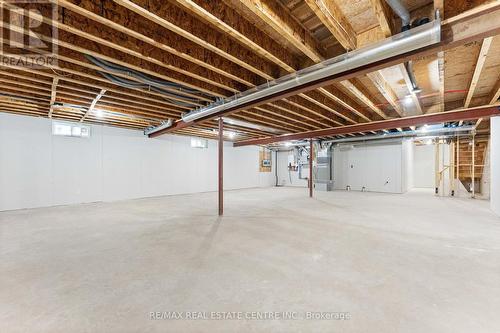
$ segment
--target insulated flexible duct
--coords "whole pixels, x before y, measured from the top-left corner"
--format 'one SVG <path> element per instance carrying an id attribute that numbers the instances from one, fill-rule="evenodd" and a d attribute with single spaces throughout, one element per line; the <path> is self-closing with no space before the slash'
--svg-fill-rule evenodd
<path id="1" fill-rule="evenodd" d="M 186 96 L 180 94 L 178 95 L 166 91 L 163 89 L 173 89 L 191 94 L 201 95 L 198 91 L 183 86 L 178 84 L 156 79 L 143 74 L 137 71 L 133 70 L 127 68 L 102 59 L 97 58 L 89 55 L 84 55 L 88 60 L 95 65 L 105 70 L 120 73 L 129 76 L 138 80 L 139 82 L 128 80 L 109 73 L 99 72 L 105 78 L 118 85 L 128 88 L 147 88 L 166 96 L 173 103 L 184 106 L 191 107 L 193 104 L 182 102 L 174 99 L 182 99 L 187 100 L 195 104 L 199 101 L 195 98 Z"/>

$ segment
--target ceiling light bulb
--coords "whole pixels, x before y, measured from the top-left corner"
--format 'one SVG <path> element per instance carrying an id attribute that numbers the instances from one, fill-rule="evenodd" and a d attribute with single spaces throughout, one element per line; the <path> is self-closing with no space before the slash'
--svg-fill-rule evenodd
<path id="1" fill-rule="evenodd" d="M 407 95 L 403 100 L 403 104 L 406 106 L 411 106 L 413 102 L 412 99 L 413 98 L 409 95 Z"/>

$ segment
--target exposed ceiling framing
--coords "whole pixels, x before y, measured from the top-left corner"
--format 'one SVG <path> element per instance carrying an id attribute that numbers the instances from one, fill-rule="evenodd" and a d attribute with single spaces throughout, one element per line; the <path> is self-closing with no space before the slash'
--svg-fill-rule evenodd
<path id="1" fill-rule="evenodd" d="M 50 0 L 58 6 L 58 20 L 52 18 L 49 11 L 40 10 L 41 16 L 30 17 L 43 23 L 37 28 L 27 31 L 4 19 L 0 25 L 5 31 L 34 36 L 47 43 L 53 42 L 51 33 L 57 28 L 57 64 L 31 68 L 21 65 L 22 52 L 1 55 L 10 61 L 0 63 L 0 81 L 2 85 L 0 100 L 0 112 L 4 112 L 138 129 L 155 126 L 168 119 L 179 121 L 181 114 L 294 72 L 329 58 L 370 44 L 399 32 L 399 20 L 382 0 L 360 0 L 352 3 L 338 0 L 309 0 L 303 1 L 281 0 L 112 0 Z M 392 59 L 390 64 L 363 71 L 270 101 L 234 111 L 230 117 L 292 133 L 298 133 L 366 124 L 498 103 L 500 95 L 500 41 L 495 23 L 481 18 L 499 11 L 499 3 L 494 1 L 422 0 L 403 1 L 414 18 L 425 16 L 432 19 L 434 9 L 439 9 L 445 25 L 454 26 L 467 19 L 474 23 L 473 30 L 491 32 L 481 38 L 452 40 L 447 47 L 414 54 L 415 74 L 423 91 L 417 95 L 408 90 L 408 79 L 400 69 L 406 58 Z M 171 84 L 166 90 L 170 96 L 139 84 L 142 80 L 111 68 L 102 68 L 88 60 L 88 55 Z M 184 124 L 174 127 L 176 134 L 215 138 L 216 120 L 206 119 L 195 124 Z M 275 134 L 256 129 L 227 125 L 236 134 L 235 141 L 267 138 Z M 5 0 L 6 5 L 34 9 L 37 5 Z M 136 84 L 125 87 L 102 75 L 110 75 Z M 489 124 L 486 117 L 478 125 L 487 128 Z M 380 131 L 374 129 L 348 135 Z M 3 34 L 2 43 L 6 44 L 8 34 Z M 402 130 L 404 124 L 390 130 Z"/>

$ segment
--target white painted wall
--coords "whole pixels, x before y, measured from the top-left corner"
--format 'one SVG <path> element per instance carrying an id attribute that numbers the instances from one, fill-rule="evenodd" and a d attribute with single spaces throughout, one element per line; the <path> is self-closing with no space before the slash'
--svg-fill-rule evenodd
<path id="1" fill-rule="evenodd" d="M 480 197 L 483 199 L 490 199 L 491 172 L 490 163 L 491 163 L 490 150 L 491 141 L 489 141 L 485 151 L 484 164 L 482 176 L 481 181 L 481 190 Z"/>
<path id="2" fill-rule="evenodd" d="M 403 188 L 403 151 L 401 142 L 384 142 L 386 143 L 356 144 L 345 146 L 335 147 L 333 152 L 334 166 L 334 189 L 345 189 L 349 185 L 352 190 L 360 190 L 364 187 L 366 191 L 397 193 L 402 193 L 407 190 Z"/>
<path id="3" fill-rule="evenodd" d="M 413 178 L 413 187 L 418 188 L 434 188 L 435 184 L 435 145 L 414 145 L 414 155 Z"/>
<path id="4" fill-rule="evenodd" d="M 412 139 L 404 139 L 402 143 L 402 192 L 406 192 L 414 187 L 414 170 L 413 172 L 414 166 L 414 143 Z"/>
<path id="5" fill-rule="evenodd" d="M 104 201 L 198 192 L 215 191 L 217 184 L 217 142 L 210 140 L 208 149 L 190 148 L 190 137 L 174 136 L 165 136 L 155 139 L 148 139 L 139 131 L 129 130 L 96 125 L 91 126 L 91 137 L 86 139 L 82 138 L 52 136 L 51 119 L 28 117 L 0 113 L 0 210 L 6 210 L 98 201 Z M 274 173 L 259 173 L 259 147 L 234 148 L 227 142 L 224 152 L 224 163 L 225 189 L 246 188 L 275 185 Z"/>
<path id="6" fill-rule="evenodd" d="M 491 174 L 490 197 L 490 202 L 491 208 L 496 214 L 500 216 L 500 117 L 492 117 L 490 124 L 491 128 L 490 151 L 490 168 Z"/>

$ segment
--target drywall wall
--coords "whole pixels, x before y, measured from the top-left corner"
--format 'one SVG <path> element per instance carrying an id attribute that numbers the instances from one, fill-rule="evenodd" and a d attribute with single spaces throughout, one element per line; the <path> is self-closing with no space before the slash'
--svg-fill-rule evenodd
<path id="1" fill-rule="evenodd" d="M 360 190 L 380 192 L 398 193 L 402 193 L 407 190 L 403 186 L 403 155 L 402 142 L 400 141 L 388 141 L 377 143 L 374 142 L 365 144 L 345 144 L 335 147 L 333 152 L 334 180 L 334 189 L 345 189 L 349 185 L 351 190 Z"/>
<path id="2" fill-rule="evenodd" d="M 418 188 L 435 188 L 435 146 L 433 145 L 414 145 L 414 154 L 413 158 L 414 162 L 413 169 L 413 187 Z"/>
<path id="3" fill-rule="evenodd" d="M 347 144 L 335 147 L 332 154 L 333 164 L 334 189 L 345 190 L 348 185 L 354 190 L 362 190 L 395 193 L 404 193 L 413 182 L 410 172 L 413 156 L 411 141 L 394 140 L 381 143 L 359 144 Z M 278 184 L 285 186 L 294 186 L 307 187 L 307 180 L 299 178 L 299 171 L 288 171 L 289 156 L 293 156 L 293 151 L 280 151 L 278 155 Z M 308 177 L 309 171 L 306 166 L 302 171 L 302 177 Z"/>
<path id="4" fill-rule="evenodd" d="M 5 114 L 0 114 L 0 210 L 6 210 L 98 201 L 104 201 L 198 192 L 215 191 L 217 184 L 217 142 L 210 140 L 208 149 L 191 148 L 189 137 L 168 135 L 155 139 L 148 139 L 139 131 L 92 125 L 90 138 L 52 136 L 52 121 L 48 119 Z M 224 163 L 225 189 L 247 188 L 274 185 L 275 181 L 274 173 L 259 173 L 259 147 L 234 148 L 227 142 L 224 151 Z"/>
<path id="5" fill-rule="evenodd" d="M 412 139 L 404 139 L 402 142 L 402 192 L 406 192 L 414 187 L 414 170 L 413 172 L 414 166 L 414 143 Z"/>
<path id="6" fill-rule="evenodd" d="M 490 199 L 490 187 L 491 183 L 490 152 L 490 146 L 491 144 L 489 140 L 486 149 L 484 159 L 484 165 L 481 179 L 480 188 L 480 193 L 476 193 L 476 197 L 483 199 Z"/>
<path id="7" fill-rule="evenodd" d="M 490 202 L 491 208 L 494 212 L 500 216 L 500 117 L 492 117 L 490 123 L 491 130 L 490 149 L 490 170 L 491 174 L 490 197 Z"/>

